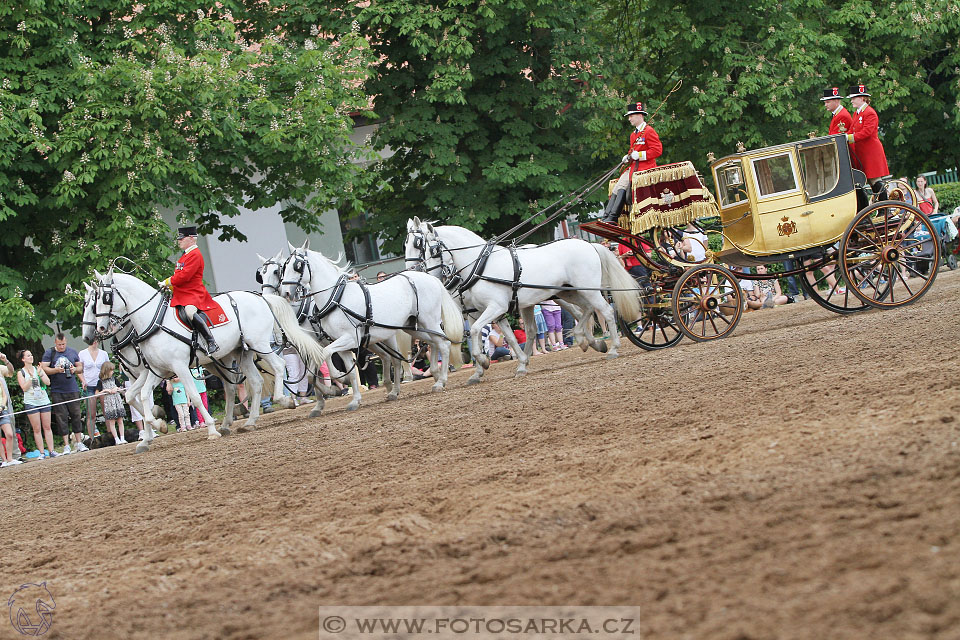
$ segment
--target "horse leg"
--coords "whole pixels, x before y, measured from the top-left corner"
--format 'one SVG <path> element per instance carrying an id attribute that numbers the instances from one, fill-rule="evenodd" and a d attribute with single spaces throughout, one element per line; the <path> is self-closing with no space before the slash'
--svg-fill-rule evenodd
<path id="1" fill-rule="evenodd" d="M 445 338 L 441 338 L 436 336 L 432 336 L 431 343 L 433 347 L 434 353 L 439 353 L 440 357 L 436 367 L 431 362 L 431 373 L 436 381 L 432 387 L 432 391 L 442 391 L 446 385 L 449 370 L 448 366 L 450 353 L 451 342 Z"/>
<path id="2" fill-rule="evenodd" d="M 261 406 L 263 384 L 263 380 L 260 373 L 255 364 L 255 357 L 252 352 L 248 351 L 244 355 L 241 360 L 241 367 L 246 379 L 245 382 L 249 412 L 248 418 L 240 428 L 238 428 L 238 432 L 245 432 L 254 428 L 257 420 L 260 414 Z"/>
<path id="3" fill-rule="evenodd" d="M 340 355 L 349 373 L 350 382 L 353 393 L 352 401 L 347 406 L 347 411 L 354 411 L 358 409 L 361 401 L 359 368 L 356 365 L 355 354 L 351 351 L 341 351 Z"/>
<path id="4" fill-rule="evenodd" d="M 585 300 L 581 293 L 569 291 L 557 297 L 558 304 L 577 320 L 573 330 L 575 341 L 585 353 L 590 347 L 602 353 L 607 351 L 605 342 L 596 340 L 593 336 L 593 330 L 594 314 L 590 311 L 584 313 L 581 307 Z M 592 309 L 594 305 L 586 304 L 587 309 Z"/>
<path id="5" fill-rule="evenodd" d="M 274 389 L 272 399 L 273 405 L 283 409 L 290 409 L 294 408 L 294 401 L 292 396 L 288 396 L 284 394 L 284 381 L 286 377 L 286 363 L 284 358 L 272 352 L 262 356 L 274 374 Z"/>
<path id="6" fill-rule="evenodd" d="M 399 361 L 388 350 L 392 350 L 397 353 L 402 353 L 399 346 L 400 342 L 399 337 L 401 333 L 409 338 L 408 334 L 398 331 L 395 335 L 384 341 L 385 349 L 377 347 L 375 349 L 381 357 L 383 366 L 383 375 L 384 385 L 387 391 L 387 400 L 392 401 L 397 400 L 399 393 L 399 385 L 396 378 L 395 371 Z"/>
<path id="7" fill-rule="evenodd" d="M 143 453 L 149 450 L 150 445 L 154 438 L 154 431 L 153 426 L 155 422 L 160 422 L 152 415 L 153 403 L 153 390 L 161 379 L 145 369 L 126 393 L 127 402 L 135 406 L 144 419 L 144 439 L 137 444 L 135 453 Z M 149 404 L 145 399 L 149 397 Z"/>
<path id="8" fill-rule="evenodd" d="M 475 365 L 475 371 L 473 375 L 467 382 L 468 385 L 475 384 L 479 382 L 484 370 L 490 367 L 490 360 L 485 351 L 485 345 L 481 344 L 480 336 L 482 328 L 487 324 L 491 323 L 504 314 L 508 310 L 501 305 L 494 304 L 489 306 L 480 313 L 476 320 L 471 325 L 470 331 L 471 339 L 471 352 Z"/>
<path id="9" fill-rule="evenodd" d="M 188 362 L 179 362 L 173 369 L 174 373 L 179 377 L 186 391 L 188 398 L 195 408 L 198 414 L 202 417 L 208 432 L 207 440 L 219 439 L 222 435 L 217 431 L 215 421 L 203 404 L 196 387 L 194 379 L 190 371 Z"/>
<path id="10" fill-rule="evenodd" d="M 620 337 L 617 328 L 613 308 L 606 299 L 600 292 L 593 291 L 580 293 L 585 302 L 592 308 L 594 313 L 604 318 L 611 340 L 611 344 L 608 350 L 605 342 L 599 341 L 603 348 L 597 350 L 601 352 L 607 352 L 607 359 L 613 359 L 618 357 L 618 350 L 620 346 Z"/>
<path id="11" fill-rule="evenodd" d="M 520 349 L 519 344 L 507 319 L 505 317 L 500 319 L 497 323 L 504 337 L 518 361 L 518 368 L 514 377 L 521 377 L 526 374 L 526 370 L 529 359 L 526 354 Z"/>
<path id="12" fill-rule="evenodd" d="M 520 309 L 521 317 L 523 319 L 527 337 L 523 351 L 528 364 L 532 356 L 536 341 L 536 323 L 533 305 Z M 530 327 L 534 327 L 531 338 Z"/>

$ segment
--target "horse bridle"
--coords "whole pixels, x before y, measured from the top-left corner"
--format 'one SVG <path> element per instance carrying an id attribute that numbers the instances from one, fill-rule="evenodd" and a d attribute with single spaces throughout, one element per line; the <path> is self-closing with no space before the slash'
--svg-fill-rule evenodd
<path id="1" fill-rule="evenodd" d="M 287 260 L 282 266 L 281 279 L 286 272 L 287 264 L 292 260 L 293 271 L 298 274 L 297 280 L 281 280 L 279 286 L 291 285 L 296 287 L 297 297 L 302 297 L 307 290 L 307 286 L 303 284 L 303 279 L 306 272 L 308 282 L 312 281 L 312 269 L 306 255 L 299 254 L 299 249 L 289 256 Z M 277 290 L 279 294 L 279 288 Z"/>
<path id="2" fill-rule="evenodd" d="M 281 277 L 286 264 L 286 262 L 282 263 L 276 261 L 271 258 L 265 261 L 257 271 L 255 278 L 256 282 L 261 285 L 262 288 L 269 288 L 274 290 L 275 292 L 279 293 L 279 287 L 282 282 L 278 285 L 266 284 L 263 281 L 263 272 L 266 267 L 270 265 L 276 265 L 280 270 Z"/>
<path id="3" fill-rule="evenodd" d="M 420 257 L 413 260 L 418 264 L 413 269 L 429 273 L 439 268 L 441 280 L 446 282 L 453 276 L 453 267 L 446 264 L 443 259 L 444 250 L 452 254 L 446 247 L 443 242 L 434 232 L 432 241 L 422 229 L 417 229 L 409 233 L 413 236 L 413 246 L 420 252 Z M 430 257 L 438 259 L 438 264 L 428 267 L 427 262 Z"/>

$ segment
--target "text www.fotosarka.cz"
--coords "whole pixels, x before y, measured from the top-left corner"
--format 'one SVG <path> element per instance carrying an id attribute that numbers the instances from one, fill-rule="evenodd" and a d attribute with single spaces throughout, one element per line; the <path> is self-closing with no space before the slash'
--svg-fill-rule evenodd
<path id="1" fill-rule="evenodd" d="M 558 637 L 633 638 L 643 637 L 638 628 L 641 613 L 638 607 L 626 606 L 321 606 L 319 613 L 319 636 L 321 640 L 355 638 L 375 639 L 419 638 L 428 637 L 432 639 L 457 638 L 488 639 L 510 637 L 527 639 L 534 638 Z"/>

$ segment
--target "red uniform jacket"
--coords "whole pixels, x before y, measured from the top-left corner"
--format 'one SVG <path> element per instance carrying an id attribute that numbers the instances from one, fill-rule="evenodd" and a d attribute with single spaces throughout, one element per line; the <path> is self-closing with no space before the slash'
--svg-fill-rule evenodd
<path id="1" fill-rule="evenodd" d="M 849 112 L 845 108 L 841 106 L 836 114 L 833 115 L 829 126 L 828 135 L 832 135 L 841 133 L 839 125 L 842 123 L 844 125 L 844 129 L 843 133 L 853 133 L 853 119 Z"/>
<path id="2" fill-rule="evenodd" d="M 888 175 L 889 171 L 883 147 L 878 137 L 878 117 L 876 112 L 870 105 L 865 105 L 862 111 L 853 116 L 853 149 L 855 161 L 859 159 L 859 164 L 869 180 Z"/>
<path id="3" fill-rule="evenodd" d="M 645 122 L 640 131 L 634 131 L 630 137 L 630 148 L 628 153 L 635 151 L 640 152 L 646 152 L 646 160 L 632 160 L 629 165 L 629 170 L 631 177 L 634 172 L 649 169 L 656 167 L 656 158 L 660 157 L 662 153 L 662 145 L 658 135 L 654 129 Z"/>
<path id="4" fill-rule="evenodd" d="M 169 306 L 178 306 L 193 305 L 202 311 L 217 308 L 203 283 L 204 260 L 199 249 L 195 248 L 184 253 L 177 261 L 174 274 L 169 278 L 173 293 Z"/>

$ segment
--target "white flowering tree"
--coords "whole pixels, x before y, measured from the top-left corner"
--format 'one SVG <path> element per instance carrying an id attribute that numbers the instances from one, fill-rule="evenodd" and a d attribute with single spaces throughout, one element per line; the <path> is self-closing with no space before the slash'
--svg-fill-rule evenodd
<path id="1" fill-rule="evenodd" d="M 804 138 L 810 131 L 825 135 L 830 118 L 819 100 L 824 88 L 867 84 L 880 117 L 882 139 L 892 171 L 902 174 L 956 166 L 960 157 L 956 142 L 960 135 L 960 5 L 954 0 L 902 1 L 858 0 L 751 0 L 735 3 L 608 0 L 607 20 L 602 25 L 614 46 L 603 71 L 620 92 L 655 105 L 682 79 L 682 84 L 653 122 L 665 144 L 664 160 L 692 160 L 704 169 L 708 151 L 720 156 L 735 151 L 739 143 L 750 149 Z"/>
<path id="2" fill-rule="evenodd" d="M 0 132 L 0 296 L 31 304 L 15 304 L 16 314 L 0 315 L 7 336 L 34 338 L 46 331 L 43 324 L 55 319 L 68 329 L 76 325 L 81 307 L 82 282 L 114 256 L 126 255 L 157 275 L 169 269 L 163 262 L 177 249 L 158 211 L 168 207 L 222 239 L 243 237 L 229 222 L 240 206 L 256 208 L 280 204 L 283 218 L 311 231 L 318 228 L 318 214 L 331 206 L 349 205 L 370 179 L 351 164 L 357 153 L 349 139 L 355 114 L 369 107 L 362 88 L 369 63 L 367 41 L 348 31 L 331 40 L 319 37 L 314 14 L 277 1 L 201 3 L 167 0 L 139 4 L 112 0 L 53 0 L 7 4 L 0 14 Z"/>

